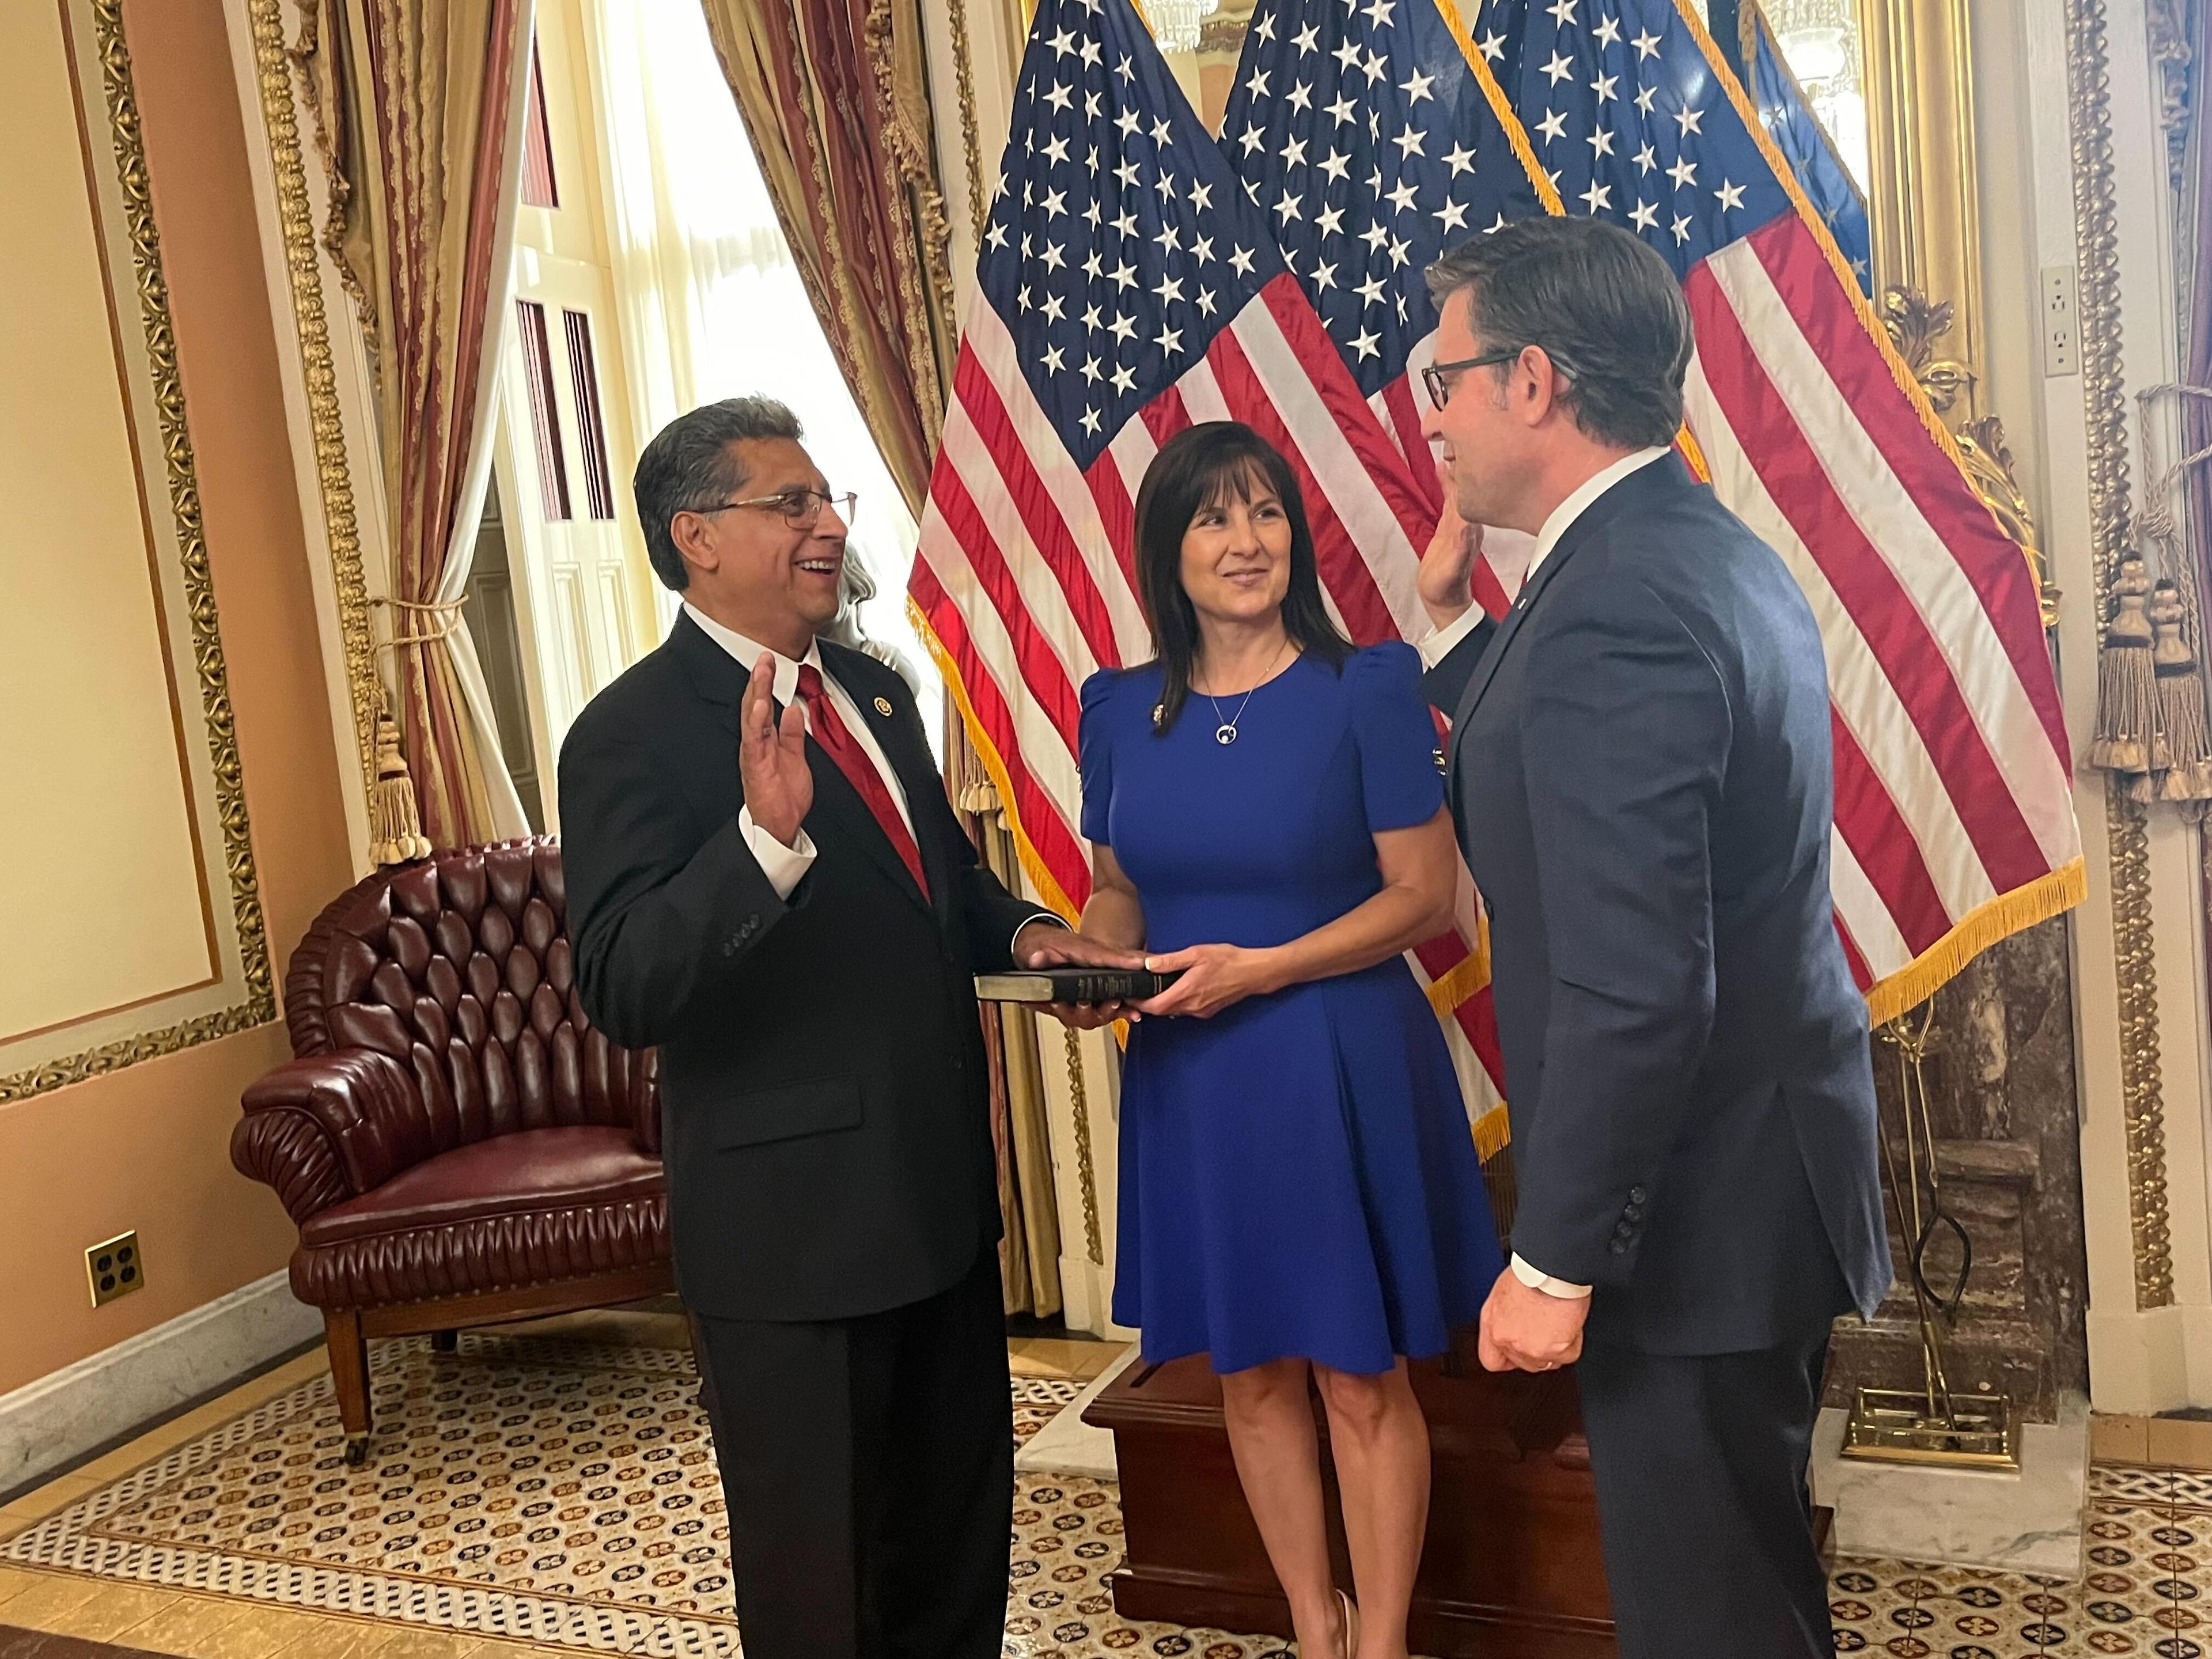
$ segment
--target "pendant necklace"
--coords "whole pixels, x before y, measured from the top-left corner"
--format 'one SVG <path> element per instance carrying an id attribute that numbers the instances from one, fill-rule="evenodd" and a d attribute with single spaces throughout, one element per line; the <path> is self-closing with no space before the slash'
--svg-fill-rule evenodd
<path id="1" fill-rule="evenodd" d="M 1218 701 L 1210 692 L 1206 694 L 1214 708 L 1218 724 L 1214 735 L 1217 744 L 1224 746 L 1233 744 L 1238 735 L 1238 724 L 1253 696 L 1261 685 L 1267 683 L 1281 655 L 1279 647 L 1276 657 L 1270 660 L 1267 674 L 1245 693 L 1234 716 L 1224 719 Z"/>

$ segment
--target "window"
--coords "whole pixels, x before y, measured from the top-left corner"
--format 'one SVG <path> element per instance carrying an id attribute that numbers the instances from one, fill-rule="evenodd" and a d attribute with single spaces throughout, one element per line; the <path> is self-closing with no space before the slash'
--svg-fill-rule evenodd
<path id="1" fill-rule="evenodd" d="M 566 521 L 572 516 L 544 307 L 538 302 L 526 300 L 517 301 L 526 383 L 534 439 L 544 514 L 547 521 Z"/>
<path id="2" fill-rule="evenodd" d="M 563 314 L 574 402 L 580 429 L 588 514 L 593 520 L 611 520 L 615 516 L 607 446 L 589 318 L 585 313 L 564 308 Z"/>
<path id="3" fill-rule="evenodd" d="M 520 198 L 525 205 L 550 209 L 559 207 L 557 184 L 554 169 L 550 121 L 545 101 L 542 61 L 533 33 L 530 83 L 528 87 Z"/>

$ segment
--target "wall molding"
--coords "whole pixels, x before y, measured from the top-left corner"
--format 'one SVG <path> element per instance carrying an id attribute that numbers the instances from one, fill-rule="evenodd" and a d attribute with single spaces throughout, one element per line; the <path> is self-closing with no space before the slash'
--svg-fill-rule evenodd
<path id="1" fill-rule="evenodd" d="M 137 326 L 127 356 L 126 403 L 130 418 L 158 440 L 162 476 L 156 480 L 144 462 L 141 480 L 149 514 L 166 499 L 168 514 L 155 545 L 162 568 L 158 599 L 164 607 L 181 602 L 181 623 L 164 618 L 170 648 L 190 653 L 173 666 L 183 724 L 198 710 L 187 791 L 194 822 L 211 827 L 215 844 L 202 850 L 200 875 L 216 906 L 215 988 L 156 997 L 131 1018 L 152 1020 L 152 1028 L 115 1031 L 115 1019 L 72 1021 L 92 1047 L 59 1055 L 33 1050 L 12 1072 L 0 1071 L 0 1106 L 270 1022 L 277 1006 L 211 570 L 204 531 L 195 462 L 120 0 L 74 0 L 62 9 L 64 45 L 78 76 L 79 113 L 88 139 L 106 138 L 92 183 L 94 229 L 111 271 L 108 303 L 119 343 Z"/>
<path id="2" fill-rule="evenodd" d="M 23 1486 L 179 1407 L 191 1402 L 322 1334 L 320 1313 L 293 1297 L 287 1270 L 279 1270 L 0 1397 L 0 1493 Z"/>

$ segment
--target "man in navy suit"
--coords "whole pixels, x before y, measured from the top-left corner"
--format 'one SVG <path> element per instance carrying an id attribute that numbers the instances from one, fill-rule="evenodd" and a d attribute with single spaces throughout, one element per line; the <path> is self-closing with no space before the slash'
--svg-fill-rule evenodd
<path id="1" fill-rule="evenodd" d="M 1592 219 L 1543 218 L 1510 225 L 1448 253 L 1428 274 L 1442 312 L 1426 431 L 1441 443 L 1453 514 L 1423 564 L 1422 596 L 1439 629 L 1425 647 L 1431 699 L 1453 720 L 1448 792 L 1468 861 L 1488 907 L 1518 1192 L 1510 1260 L 1483 1310 L 1480 1353 L 1490 1368 L 1546 1370 L 1575 1361 L 1623 1656 L 1829 1656 L 1833 1644 L 1804 1482 L 1831 1322 L 1850 1308 L 1869 1315 L 1890 1284 L 1866 1018 L 1831 917 L 1831 720 L 1822 645 L 1808 603 L 1785 567 L 1672 453 L 1692 337 L 1681 289 L 1660 256 L 1629 233 Z M 1510 612 L 1494 626 L 1469 605 L 1468 569 L 1486 523 L 1535 534 L 1530 571 Z"/>

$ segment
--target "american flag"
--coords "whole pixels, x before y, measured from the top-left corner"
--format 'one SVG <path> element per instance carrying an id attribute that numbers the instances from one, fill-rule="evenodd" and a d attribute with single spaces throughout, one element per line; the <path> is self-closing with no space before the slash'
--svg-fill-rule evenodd
<path id="1" fill-rule="evenodd" d="M 1629 228 L 1664 255 L 1684 283 L 1698 342 L 1686 386 L 1686 428 L 1719 497 L 1782 556 L 1813 603 L 1828 658 L 1837 779 L 1832 875 L 1838 930 L 1876 1021 L 1913 1006 L 1990 943 L 2081 902 L 2086 877 L 2070 799 L 2069 748 L 2031 571 L 1966 479 L 1953 442 L 1868 307 L 1854 272 L 1687 0 L 1491 0 L 1455 43 L 1507 131 L 1478 165 L 1515 170 L 1553 210 L 1595 214 Z M 1334 8 L 1312 0 L 1274 0 L 1277 28 Z"/>
<path id="2" fill-rule="evenodd" d="M 1437 315 L 1422 273 L 1447 248 L 1480 231 L 1543 210 L 1534 188 L 1519 167 L 1491 164 L 1508 155 L 1510 137 L 1462 54 L 1455 25 L 1432 0 L 1264 0 L 1251 17 L 1219 141 L 1373 408 L 1435 501 L 1435 465 L 1419 427 L 1430 403 L 1419 371 L 1432 360 Z M 1533 538 L 1493 532 L 1476 576 L 1477 599 L 1498 615 L 1516 591 Z"/>
<path id="3" fill-rule="evenodd" d="M 1152 650 L 1136 593 L 1132 504 L 1159 443 L 1193 422 L 1232 417 L 1250 424 L 1284 453 L 1301 483 L 1329 608 L 1357 643 L 1420 635 L 1429 626 L 1413 589 L 1419 555 L 1434 526 L 1432 462 L 1425 485 L 1373 411 L 1278 247 L 1265 216 L 1187 104 L 1128 0 L 1042 0 L 1016 85 L 1010 140 L 996 181 L 908 591 L 912 611 L 999 791 L 1029 875 L 1047 902 L 1072 916 L 1089 896 L 1075 754 L 1080 684 L 1096 669 L 1146 661 Z M 1445 940 L 1415 960 L 1441 1012 L 1463 1003 L 1487 970 L 1465 942 Z M 1473 1008 L 1445 1026 L 1476 1114 L 1496 1103 L 1492 1076 L 1475 1054 L 1486 1017 Z"/>
<path id="4" fill-rule="evenodd" d="M 1865 200 L 1833 143 L 1806 100 L 1755 0 L 1747 0 L 1747 84 L 1765 126 L 1803 190 L 1804 196 L 1827 228 L 1863 294 L 1872 295 L 1871 228 Z"/>

